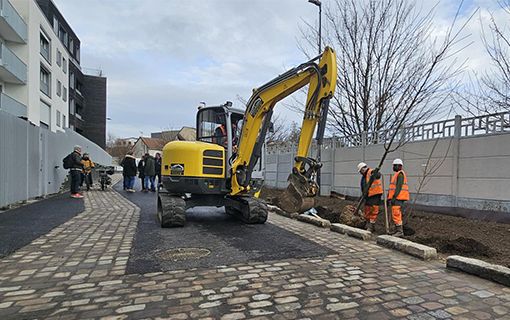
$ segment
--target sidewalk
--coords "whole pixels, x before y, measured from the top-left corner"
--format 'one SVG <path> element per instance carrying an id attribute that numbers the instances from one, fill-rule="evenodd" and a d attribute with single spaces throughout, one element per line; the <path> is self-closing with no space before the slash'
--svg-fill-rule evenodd
<path id="1" fill-rule="evenodd" d="M 135 319 L 160 317 L 170 319 L 401 319 L 510 319 L 510 288 L 460 273 L 448 271 L 438 262 L 424 262 L 386 249 L 303 223 L 274 215 L 270 216 L 269 222 L 335 251 L 335 254 L 313 258 L 295 258 L 272 261 L 260 261 L 203 269 L 173 270 L 164 272 L 126 275 L 126 269 L 141 209 L 111 188 L 106 191 L 90 191 L 84 200 L 85 211 L 33 241 L 15 253 L 0 260 L 0 319 Z"/>

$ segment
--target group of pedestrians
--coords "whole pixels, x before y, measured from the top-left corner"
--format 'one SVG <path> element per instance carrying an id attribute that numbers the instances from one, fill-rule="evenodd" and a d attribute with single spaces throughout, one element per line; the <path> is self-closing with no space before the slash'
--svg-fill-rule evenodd
<path id="1" fill-rule="evenodd" d="M 122 159 L 121 166 L 123 167 L 124 185 L 123 189 L 129 192 L 135 192 L 134 187 L 134 183 L 137 175 L 141 179 L 142 189 L 143 192 L 155 192 L 156 190 L 155 178 L 158 177 L 158 183 L 161 182 L 161 155 L 157 152 L 156 157 L 152 157 L 149 153 L 146 153 L 137 164 L 133 152 L 129 152 L 123 160 Z"/>

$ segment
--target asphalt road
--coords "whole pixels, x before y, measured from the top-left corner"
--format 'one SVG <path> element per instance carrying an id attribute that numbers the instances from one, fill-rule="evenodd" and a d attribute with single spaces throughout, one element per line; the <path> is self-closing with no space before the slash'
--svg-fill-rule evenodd
<path id="1" fill-rule="evenodd" d="M 270 223 L 259 225 L 248 225 L 226 214 L 223 208 L 207 207 L 194 208 L 187 211 L 187 221 L 184 228 L 161 228 L 156 212 L 157 208 L 156 193 L 144 193 L 137 190 L 141 188 L 138 177 L 135 186 L 136 193 L 128 193 L 122 190 L 122 182 L 113 187 L 131 201 L 141 208 L 140 218 L 127 267 L 127 273 L 145 273 L 179 269 L 204 268 L 254 261 L 265 261 L 291 258 L 314 257 L 335 254 L 335 252 L 288 231 L 282 229 Z M 163 253 L 176 248 L 200 248 L 211 252 L 206 256 L 177 261 L 168 259 Z"/>
<path id="2" fill-rule="evenodd" d="M 84 203 L 83 199 L 78 199 L 70 198 L 70 193 L 66 193 L 17 208 L 0 213 L 0 258 L 7 256 L 48 232 L 63 223 L 69 220 L 84 210 Z"/>

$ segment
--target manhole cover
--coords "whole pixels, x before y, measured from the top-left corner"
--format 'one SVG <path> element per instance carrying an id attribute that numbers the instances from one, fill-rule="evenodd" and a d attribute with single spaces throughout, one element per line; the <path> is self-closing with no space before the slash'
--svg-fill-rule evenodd
<path id="1" fill-rule="evenodd" d="M 164 260 L 181 261 L 196 259 L 199 259 L 203 257 L 208 256 L 211 252 L 210 250 L 202 248 L 178 248 L 162 251 L 155 254 L 160 259 Z"/>

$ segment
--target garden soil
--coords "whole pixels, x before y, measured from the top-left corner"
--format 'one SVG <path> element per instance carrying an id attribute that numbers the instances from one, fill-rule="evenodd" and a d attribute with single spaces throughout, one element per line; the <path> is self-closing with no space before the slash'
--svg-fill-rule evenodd
<path id="1" fill-rule="evenodd" d="M 420 211 L 413 211 L 410 218 L 408 211 L 404 210 L 403 214 L 405 238 L 409 240 L 436 248 L 442 257 L 450 255 L 460 255 L 510 267 L 510 224 L 506 224 L 476 220 L 470 220 L 465 218 Z M 356 206 L 357 203 L 335 197 L 321 197 L 315 198 L 315 208 L 321 217 L 329 220 L 333 223 L 343 223 L 362 229 L 365 223 L 363 215 L 354 216 L 348 206 Z M 260 197 L 277 205 L 277 199 L 283 190 L 263 187 Z M 384 206 L 381 205 L 376 227 L 376 235 L 385 234 L 385 227 Z M 391 210 L 389 207 L 390 229 L 395 229 L 391 220 Z"/>

